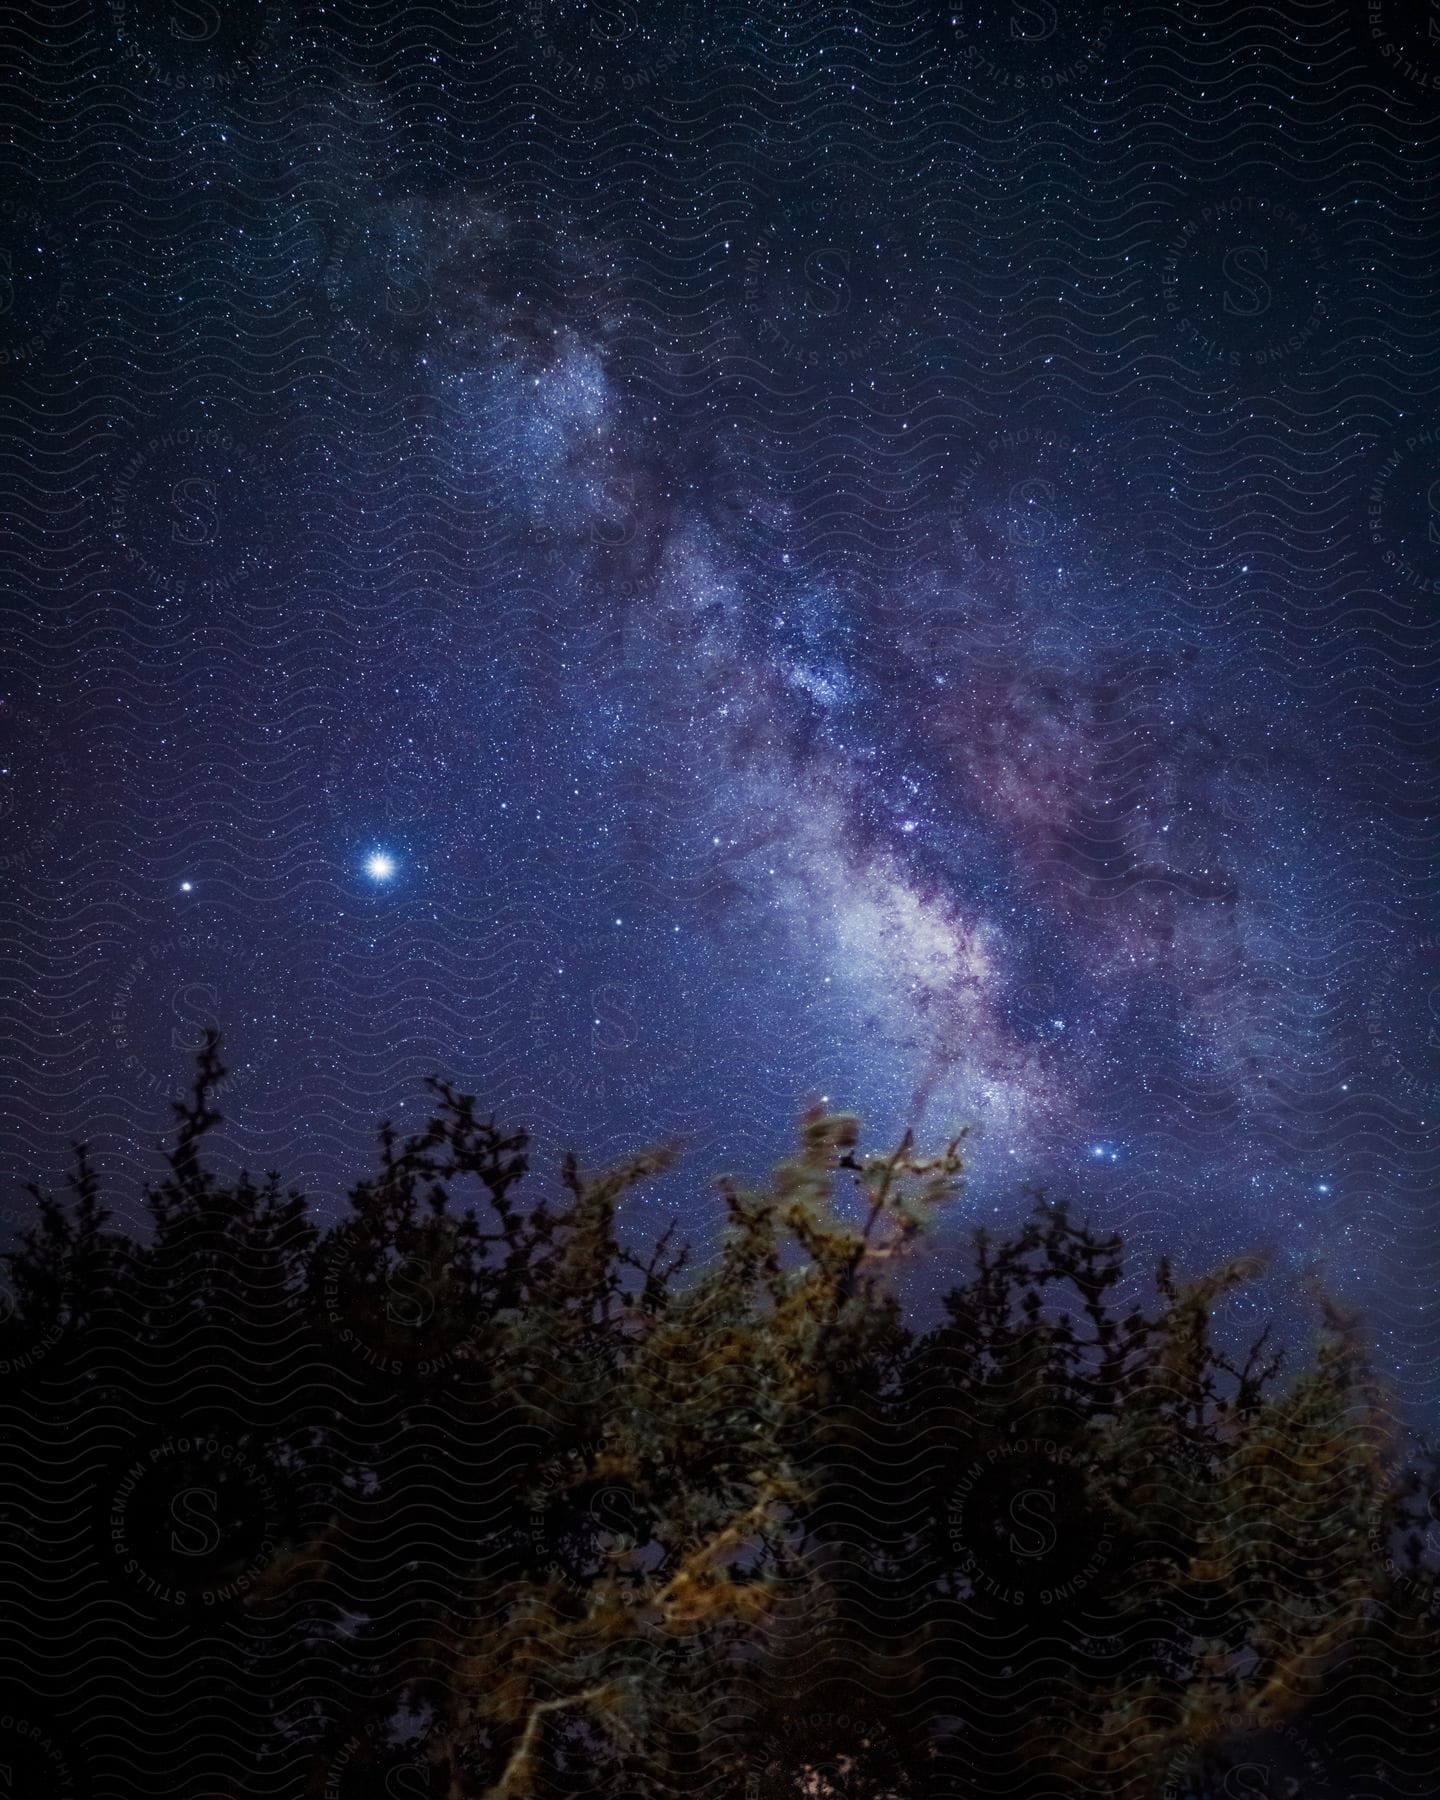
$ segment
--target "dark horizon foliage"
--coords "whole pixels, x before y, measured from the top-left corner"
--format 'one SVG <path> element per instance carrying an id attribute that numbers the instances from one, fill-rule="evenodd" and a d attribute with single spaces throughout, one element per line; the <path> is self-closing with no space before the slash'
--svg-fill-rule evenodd
<path id="1" fill-rule="evenodd" d="M 82 1150 L 65 1200 L 36 1190 L 2 1310 L 5 1768 L 14 1793 L 231 1796 L 867 1796 L 1389 1796 L 1434 1793 L 1440 1638 L 1432 1555 L 1436 1471 L 1403 1457 L 1354 1321 L 1321 1299 L 1314 1357 L 1289 1373 L 1263 1331 L 1244 1356 L 1217 1347 L 1214 1319 L 1255 1266 L 1245 1258 L 1192 1282 L 1161 1264 L 1149 1302 L 1121 1304 L 1123 1244 L 1044 1202 L 1009 1236 L 977 1232 L 936 1327 L 909 1327 L 887 1277 L 962 1184 L 962 1143 L 867 1154 L 853 1116 L 812 1111 L 767 1188 L 720 1187 L 726 1237 L 703 1267 L 667 1232 L 647 1248 L 625 1243 L 616 1224 L 623 1195 L 675 1159 L 661 1146 L 594 1174 L 567 1157 L 555 1191 L 534 1196 L 526 1142 L 439 1079 L 428 1124 L 407 1138 L 381 1127 L 378 1165 L 328 1226 L 278 1177 L 221 1179 L 204 1160 L 223 1072 L 215 1039 L 206 1043 L 140 1238 L 116 1229 Z"/>

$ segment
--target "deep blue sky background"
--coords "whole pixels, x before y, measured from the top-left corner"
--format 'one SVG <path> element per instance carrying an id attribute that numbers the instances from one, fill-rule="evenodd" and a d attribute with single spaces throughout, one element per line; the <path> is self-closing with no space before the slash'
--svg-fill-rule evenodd
<path id="1" fill-rule="evenodd" d="M 1371 1313 L 1381 1360 L 1422 1411 L 1433 1406 L 1440 1016 L 1433 873 L 1440 500 L 1437 53 L 1421 7 L 657 5 L 94 5 L 77 0 L 7 22 L 3 290 L 5 1020 L 0 1095 L 7 1201 L 83 1132 L 129 1207 L 204 1020 L 229 1034 L 228 1155 L 291 1173 L 333 1206 L 383 1115 L 416 1118 L 422 1075 L 438 1069 L 591 1163 L 661 1134 L 688 1135 L 690 1175 L 636 1207 L 638 1229 L 678 1204 L 703 1237 L 710 1173 L 767 1167 L 810 1093 L 860 1109 L 876 1137 L 976 1123 L 968 1217 L 1014 1216 L 1032 1180 L 1190 1265 L 1257 1243 L 1278 1253 L 1256 1311 L 1294 1292 L 1310 1266 Z M 916 1287 L 947 1284 L 945 1239 Z"/>

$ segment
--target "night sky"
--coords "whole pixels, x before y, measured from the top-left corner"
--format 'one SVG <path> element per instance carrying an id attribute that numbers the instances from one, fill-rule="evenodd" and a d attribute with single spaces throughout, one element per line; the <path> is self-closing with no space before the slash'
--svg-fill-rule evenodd
<path id="1" fill-rule="evenodd" d="M 1414 1409 L 1438 1410 L 1435 1173 L 1440 1132 L 1440 966 L 1433 872 L 1440 513 L 1440 43 L 1417 0 L 1269 7 L 508 2 L 506 6 L 31 0 L 5 23 L 0 273 L 4 614 L 0 1123 L 7 1207 L 83 1133 L 130 1211 L 205 1023 L 227 1033 L 225 1157 L 302 1181 L 328 1209 L 366 1165 L 377 1120 L 418 1121 L 424 1075 L 439 1070 L 536 1135 L 541 1164 L 572 1143 L 590 1165 L 663 1135 L 689 1140 L 685 1177 L 633 1202 L 637 1236 L 678 1209 L 702 1241 L 716 1212 L 708 1176 L 768 1168 L 809 1096 L 861 1111 L 871 1142 L 974 1124 L 969 1193 L 911 1284 L 918 1308 L 949 1284 L 966 1222 L 1018 1218 L 1033 1183 L 1189 1267 L 1256 1245 L 1276 1255 L 1255 1316 L 1321 1279 L 1369 1313 L 1378 1359 Z"/>

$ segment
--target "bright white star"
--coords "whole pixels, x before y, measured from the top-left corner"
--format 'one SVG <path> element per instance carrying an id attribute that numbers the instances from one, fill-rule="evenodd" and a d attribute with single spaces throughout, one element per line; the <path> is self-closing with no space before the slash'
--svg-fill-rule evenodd
<path id="1" fill-rule="evenodd" d="M 395 861 L 388 853 L 377 851 L 369 856 L 365 865 L 366 872 L 374 881 L 383 883 L 391 879 L 396 871 Z"/>

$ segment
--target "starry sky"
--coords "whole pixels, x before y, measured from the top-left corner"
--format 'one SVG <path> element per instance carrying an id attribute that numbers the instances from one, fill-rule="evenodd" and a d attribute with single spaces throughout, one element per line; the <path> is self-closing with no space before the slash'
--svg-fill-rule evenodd
<path id="1" fill-rule="evenodd" d="M 297 1178 L 333 1208 L 382 1118 L 418 1119 L 423 1075 L 440 1070 L 534 1133 L 541 1161 L 574 1144 L 590 1164 L 663 1135 L 687 1139 L 686 1175 L 633 1202 L 640 1232 L 677 1210 L 702 1241 L 715 1212 L 708 1176 L 768 1167 L 809 1097 L 861 1111 L 872 1141 L 974 1128 L 966 1200 L 912 1280 L 918 1306 L 948 1285 L 964 1225 L 1018 1217 L 1033 1183 L 1190 1267 L 1257 1245 L 1275 1260 L 1247 1307 L 1285 1310 L 1314 1275 L 1369 1314 L 1379 1362 L 1413 1408 L 1435 1411 L 1440 1004 L 1433 870 L 1440 522 L 1439 47 L 1414 1 L 1235 6 L 517 0 L 408 9 L 387 0 L 29 0 L 0 27 L 8 122 L 0 219 L 0 478 L 6 486 L 0 816 L 5 1014 L 0 1063 L 5 1210 L 84 1134 L 126 1209 L 205 1024 L 227 1033 L 226 1157 Z"/>

